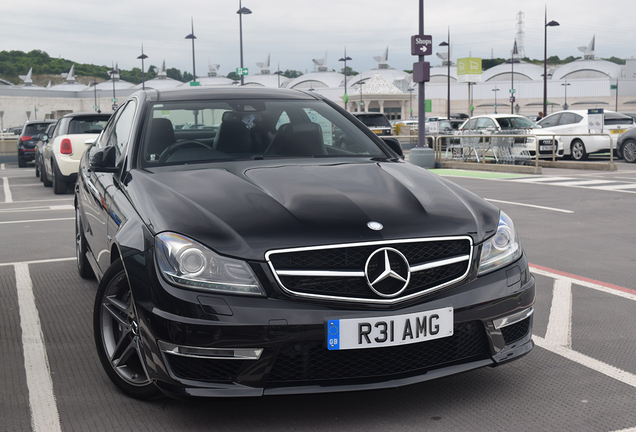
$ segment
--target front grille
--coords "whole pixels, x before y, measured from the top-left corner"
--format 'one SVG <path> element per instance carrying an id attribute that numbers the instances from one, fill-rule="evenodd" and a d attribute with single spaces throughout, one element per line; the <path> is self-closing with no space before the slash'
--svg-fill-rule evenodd
<path id="1" fill-rule="evenodd" d="M 273 271 L 282 287 L 295 295 L 334 299 L 343 301 L 382 302 L 392 302 L 441 288 L 463 279 L 468 273 L 472 257 L 472 244 L 469 237 L 458 238 L 393 242 L 381 242 L 310 248 L 269 252 L 267 258 Z M 400 252 L 406 259 L 410 268 L 410 281 L 406 289 L 394 298 L 382 298 L 370 288 L 365 275 L 365 266 L 370 256 L 380 248 L 391 248 Z M 416 267 L 442 260 L 458 258 L 463 258 L 457 262 L 450 262 L 420 270 Z M 366 272 L 374 273 L 373 263 L 370 264 Z M 392 269 L 398 268 L 400 263 L 391 261 Z"/>
<path id="2" fill-rule="evenodd" d="M 241 367 L 245 364 L 245 361 L 239 360 L 226 360 L 206 359 L 189 357 L 166 354 L 169 367 L 177 378 L 200 381 L 213 382 L 231 382 L 235 380 Z"/>
<path id="3" fill-rule="evenodd" d="M 530 329 L 530 318 L 526 318 L 526 319 L 514 324 L 501 328 L 502 334 L 507 345 L 522 339 L 529 333 Z"/>
<path id="4" fill-rule="evenodd" d="M 281 349 L 269 376 L 268 384 L 286 384 L 330 380 L 377 378 L 389 379 L 419 374 L 457 362 L 488 358 L 487 342 L 483 325 L 478 321 L 456 324 L 453 336 L 414 344 L 390 347 L 353 350 L 331 351 L 326 348 L 323 340 L 288 344 Z"/>

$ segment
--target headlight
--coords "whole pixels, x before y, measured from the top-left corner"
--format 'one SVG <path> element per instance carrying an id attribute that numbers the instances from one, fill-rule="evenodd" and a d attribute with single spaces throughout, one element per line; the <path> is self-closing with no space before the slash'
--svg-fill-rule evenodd
<path id="1" fill-rule="evenodd" d="M 221 256 L 202 245 L 181 235 L 173 233 L 162 233 L 156 236 L 155 244 L 156 248 L 155 255 L 159 267 L 166 280 L 176 285 L 188 288 L 229 294 L 265 295 L 264 291 L 249 266 L 246 262 Z"/>
<path id="2" fill-rule="evenodd" d="M 518 259 L 522 253 L 522 249 L 513 222 L 504 212 L 500 212 L 500 217 L 498 226 L 495 235 L 484 242 L 481 253 L 479 269 L 479 276 L 504 266 Z"/>

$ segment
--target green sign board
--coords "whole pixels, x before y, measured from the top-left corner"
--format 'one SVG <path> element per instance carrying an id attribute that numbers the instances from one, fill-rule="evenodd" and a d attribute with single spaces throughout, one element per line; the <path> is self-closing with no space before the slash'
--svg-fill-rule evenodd
<path id="1" fill-rule="evenodd" d="M 196 81 L 191 81 L 190 84 L 190 86 L 200 86 L 200 82 Z"/>
<path id="2" fill-rule="evenodd" d="M 611 90 L 615 90 L 617 89 L 617 85 L 615 84 L 611 84 L 610 87 Z"/>
<path id="3" fill-rule="evenodd" d="M 248 68 L 236 68 L 236 75 L 239 76 L 243 76 L 248 75 Z"/>
<path id="4" fill-rule="evenodd" d="M 344 103 L 348 103 L 349 97 L 348 98 L 348 94 L 345 93 L 343 97 L 343 99 Z"/>
<path id="5" fill-rule="evenodd" d="M 477 58 L 470 57 L 466 58 L 462 58 L 457 60 L 457 73 L 459 81 L 464 82 L 481 82 L 482 68 L 482 58 Z"/>
<path id="6" fill-rule="evenodd" d="M 428 99 L 430 100 L 425 100 L 425 112 L 432 112 L 432 100 Z"/>

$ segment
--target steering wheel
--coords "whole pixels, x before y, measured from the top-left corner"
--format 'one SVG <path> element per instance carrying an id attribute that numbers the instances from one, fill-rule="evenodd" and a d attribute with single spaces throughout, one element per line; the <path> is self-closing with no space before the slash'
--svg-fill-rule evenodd
<path id="1" fill-rule="evenodd" d="M 185 140 L 173 144 L 166 148 L 161 154 L 159 158 L 159 163 L 166 163 L 169 157 L 178 151 L 184 148 L 203 147 L 210 150 L 213 150 L 213 148 L 206 144 L 202 142 L 195 140 Z"/>

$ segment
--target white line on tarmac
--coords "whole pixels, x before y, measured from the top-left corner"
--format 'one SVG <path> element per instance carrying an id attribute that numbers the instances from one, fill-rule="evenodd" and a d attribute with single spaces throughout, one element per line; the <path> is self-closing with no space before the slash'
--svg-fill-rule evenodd
<path id="1" fill-rule="evenodd" d="M 59 221 L 70 220 L 74 220 L 75 218 L 73 217 L 71 218 L 61 218 L 47 219 L 27 220 L 10 221 L 6 221 L 0 222 L 0 224 L 16 224 L 25 223 L 44 222 Z"/>
<path id="2" fill-rule="evenodd" d="M 575 351 L 567 347 L 557 345 L 537 336 L 533 335 L 533 340 L 536 345 L 584 366 L 636 388 L 636 375 L 620 369 Z"/>
<path id="3" fill-rule="evenodd" d="M 48 263 L 57 262 L 71 261 L 77 259 L 74 257 L 70 257 L 66 258 L 58 258 L 39 260 L 26 261 L 16 262 L 4 263 L 0 263 L 0 267 L 3 266 L 15 266 L 21 264 L 29 265 L 34 264 Z"/>
<path id="4" fill-rule="evenodd" d="M 74 210 L 74 206 L 71 204 L 67 204 L 63 205 L 46 206 L 30 207 L 10 208 L 4 209 L 0 209 L 0 213 L 4 213 L 23 212 L 27 211 L 30 212 L 39 211 L 62 210 Z"/>
<path id="5" fill-rule="evenodd" d="M 568 280 L 559 278 L 554 280 L 553 297 L 545 339 L 547 343 L 571 348 L 571 328 L 572 306 L 572 283 Z"/>
<path id="6" fill-rule="evenodd" d="M 535 208 L 539 209 L 552 211 L 565 213 L 569 213 L 570 214 L 575 212 L 573 211 L 567 210 L 549 207 L 535 205 L 522 203 L 512 202 L 485 198 L 485 200 L 490 202 L 501 203 L 520 206 Z"/>
<path id="7" fill-rule="evenodd" d="M 36 432 L 45 431 L 57 432 L 61 430 L 59 415 L 57 408 L 46 350 L 38 311 L 35 302 L 33 287 L 28 265 L 23 263 L 14 264 L 16 281 L 24 358 L 24 362 L 29 398 L 32 430 Z"/>
<path id="8" fill-rule="evenodd" d="M 39 202 L 43 202 L 60 201 L 73 200 L 73 197 L 68 197 L 70 198 L 50 199 L 33 200 L 17 201 L 13 201 L 13 203 L 26 203 Z M 0 202 L 0 204 L 5 204 L 2 202 Z"/>
<path id="9" fill-rule="evenodd" d="M 3 186 L 5 198 L 5 203 L 9 203 L 13 202 L 11 191 L 9 185 L 9 181 L 7 177 L 3 177 Z"/>
<path id="10" fill-rule="evenodd" d="M 5 164 L 3 163 L 4 164 L 0 164 L 0 170 L 5 170 Z"/>

